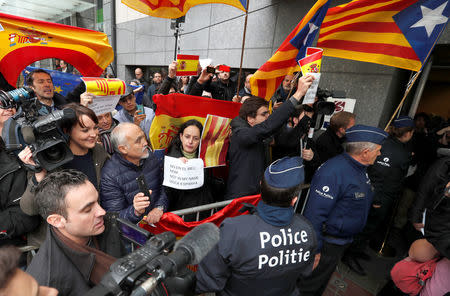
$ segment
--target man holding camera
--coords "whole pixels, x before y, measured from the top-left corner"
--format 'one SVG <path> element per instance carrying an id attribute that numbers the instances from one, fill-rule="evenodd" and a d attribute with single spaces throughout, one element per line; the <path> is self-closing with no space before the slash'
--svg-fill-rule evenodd
<path id="1" fill-rule="evenodd" d="M 225 65 L 220 65 L 218 71 L 213 67 L 208 67 L 202 70 L 200 75 L 198 78 L 189 89 L 188 95 L 201 96 L 204 90 L 211 93 L 213 99 L 220 100 L 228 101 L 232 101 L 232 100 L 236 93 L 236 83 L 230 79 L 230 67 Z M 217 73 L 218 79 L 217 81 L 210 81 L 215 73 Z"/>
<path id="2" fill-rule="evenodd" d="M 40 214 L 48 223 L 47 235 L 44 242 L 28 267 L 27 272 L 35 278 L 40 285 L 49 286 L 55 288 L 63 295 L 83 295 L 93 286 L 99 283 L 104 274 L 109 271 L 109 266 L 119 257 L 125 254 L 118 230 L 115 225 L 115 218 L 113 214 L 105 216 L 106 212 L 98 203 L 98 193 L 94 186 L 83 173 L 75 170 L 62 170 L 48 175 L 39 183 L 35 190 L 35 198 Z"/>
<path id="3" fill-rule="evenodd" d="M 304 174 L 302 161 L 301 157 L 285 158 L 273 162 L 265 171 L 261 184 L 261 200 L 254 210 L 254 214 L 225 219 L 220 228 L 220 241 L 208 254 L 198 266 L 196 292 L 220 292 L 220 295 L 298 295 L 296 284 L 298 277 L 309 275 L 318 262 L 315 253 L 317 244 L 315 232 L 310 222 L 303 217 L 294 213 L 293 207 L 298 197 L 299 185 L 303 182 Z"/>

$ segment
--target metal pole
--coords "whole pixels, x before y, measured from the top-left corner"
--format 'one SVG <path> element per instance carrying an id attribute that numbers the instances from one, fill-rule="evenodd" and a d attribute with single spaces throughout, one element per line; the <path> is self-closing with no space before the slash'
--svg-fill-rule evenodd
<path id="1" fill-rule="evenodd" d="M 179 30 L 179 26 L 178 21 L 175 26 L 175 34 L 174 32 L 175 40 L 175 45 L 174 56 L 174 60 L 177 60 L 177 52 L 178 40 Z"/>
<path id="2" fill-rule="evenodd" d="M 241 81 L 242 70 L 243 58 L 245 45 L 245 41 L 247 26 L 248 16 L 248 12 L 249 4 L 250 0 L 247 0 L 246 11 L 245 19 L 244 24 L 244 28 L 242 46 L 241 53 L 240 66 L 238 78 L 236 95 L 238 96 L 239 94 L 239 89 Z"/>

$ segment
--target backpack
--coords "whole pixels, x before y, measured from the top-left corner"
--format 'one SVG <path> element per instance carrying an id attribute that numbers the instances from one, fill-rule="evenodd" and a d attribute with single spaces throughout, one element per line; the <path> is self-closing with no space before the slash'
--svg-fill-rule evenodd
<path id="1" fill-rule="evenodd" d="M 427 279 L 431 278 L 433 274 L 437 264 L 439 258 L 435 258 L 431 260 L 422 263 L 412 260 L 408 257 L 395 264 L 395 265 L 391 271 L 391 277 L 396 286 L 403 292 L 410 295 L 418 295 L 424 286 Z"/>

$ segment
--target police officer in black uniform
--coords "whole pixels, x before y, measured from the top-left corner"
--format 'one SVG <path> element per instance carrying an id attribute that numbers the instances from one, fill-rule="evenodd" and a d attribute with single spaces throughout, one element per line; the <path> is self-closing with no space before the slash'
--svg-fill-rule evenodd
<path id="1" fill-rule="evenodd" d="M 261 186 L 261 197 L 254 214 L 225 219 L 220 228 L 220 241 L 198 266 L 196 293 L 213 292 L 219 295 L 299 295 L 296 285 L 297 278 L 310 274 L 317 261 L 315 255 L 316 245 L 316 237 L 311 223 L 301 216 L 295 214 L 293 207 L 297 199 L 298 187 L 304 180 L 304 171 L 301 157 L 285 158 L 273 162 L 265 171 Z"/>
<path id="2" fill-rule="evenodd" d="M 370 181 L 366 171 L 368 166 L 374 163 L 376 157 L 380 154 L 381 144 L 387 136 L 386 132 L 378 128 L 362 125 L 356 125 L 346 130 L 346 152 L 332 158 L 325 162 L 316 172 L 311 183 L 309 198 L 306 205 L 304 215 L 313 225 L 318 238 L 318 247 L 320 254 L 319 264 L 310 277 L 302 278 L 299 284 L 301 295 L 312 295 L 321 296 L 329 280 L 344 252 L 349 246 L 356 234 L 362 231 L 372 204 L 373 193 Z"/>

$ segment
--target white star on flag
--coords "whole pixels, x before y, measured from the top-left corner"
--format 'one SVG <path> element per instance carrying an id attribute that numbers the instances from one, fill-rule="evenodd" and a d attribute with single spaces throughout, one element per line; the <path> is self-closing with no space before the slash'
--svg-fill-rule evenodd
<path id="1" fill-rule="evenodd" d="M 411 26 L 410 28 L 420 27 L 424 27 L 427 33 L 427 36 L 430 37 L 434 29 L 437 25 L 446 23 L 449 17 L 445 17 L 442 13 L 446 6 L 448 2 L 447 0 L 446 2 L 440 5 L 440 6 L 433 10 L 421 5 L 420 7 L 422 12 L 422 19 L 421 19 Z"/>
<path id="2" fill-rule="evenodd" d="M 309 31 L 305 38 L 304 37 L 303 45 L 306 45 L 307 40 L 309 36 L 310 35 L 316 30 L 319 28 L 313 23 L 308 23 L 309 27 Z"/>

